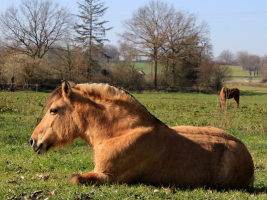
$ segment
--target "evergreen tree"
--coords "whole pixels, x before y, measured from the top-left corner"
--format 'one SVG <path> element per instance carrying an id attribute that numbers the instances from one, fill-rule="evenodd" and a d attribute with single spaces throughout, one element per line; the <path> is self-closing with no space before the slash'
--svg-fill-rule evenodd
<path id="1" fill-rule="evenodd" d="M 76 23 L 74 27 L 78 35 L 77 35 L 76 39 L 83 44 L 86 50 L 87 61 L 87 65 L 86 76 L 90 78 L 89 75 L 93 68 L 97 66 L 97 62 L 93 57 L 100 53 L 104 42 L 109 40 L 105 38 L 106 31 L 107 31 L 113 28 L 105 28 L 104 26 L 108 21 L 105 20 L 100 22 L 99 18 L 103 17 L 108 7 L 105 7 L 103 2 L 99 2 L 99 0 L 84 0 L 82 3 L 78 2 L 80 13 L 78 16 L 82 22 L 81 24 Z"/>

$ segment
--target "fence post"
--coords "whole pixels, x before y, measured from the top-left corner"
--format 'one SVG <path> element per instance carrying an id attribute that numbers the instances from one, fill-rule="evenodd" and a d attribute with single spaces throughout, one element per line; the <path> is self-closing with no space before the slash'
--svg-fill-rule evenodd
<path id="1" fill-rule="evenodd" d="M 36 92 L 38 92 L 38 84 L 36 84 Z"/>

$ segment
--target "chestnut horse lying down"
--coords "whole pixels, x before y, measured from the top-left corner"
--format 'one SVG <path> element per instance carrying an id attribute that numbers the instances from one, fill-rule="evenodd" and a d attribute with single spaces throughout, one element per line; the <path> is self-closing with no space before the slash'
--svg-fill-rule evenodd
<path id="1" fill-rule="evenodd" d="M 223 109 L 226 102 L 226 99 L 229 99 L 234 98 L 235 102 L 236 100 L 237 108 L 239 108 L 239 99 L 240 93 L 238 88 L 234 87 L 229 88 L 225 87 L 224 86 L 221 90 L 220 95 L 220 108 L 223 107 Z"/>
<path id="2" fill-rule="evenodd" d="M 123 90 L 106 84 L 79 84 L 75 86 L 66 81 L 62 81 L 62 86 L 55 90 L 48 99 L 46 114 L 34 131 L 30 139 L 30 144 L 33 150 L 39 154 L 47 152 L 50 148 L 67 144 L 80 137 L 90 145 L 94 152 L 94 158 L 95 166 L 92 172 L 81 174 L 75 174 L 70 177 L 69 182 L 75 184 L 133 183 L 146 183 L 154 185 L 174 185 L 178 187 L 196 187 L 201 186 L 212 187 L 243 188 L 253 181 L 254 175 L 254 168 L 252 158 L 246 147 L 240 140 L 224 131 L 213 127 L 203 127 L 181 126 L 170 128 L 152 115 L 132 96 Z"/>

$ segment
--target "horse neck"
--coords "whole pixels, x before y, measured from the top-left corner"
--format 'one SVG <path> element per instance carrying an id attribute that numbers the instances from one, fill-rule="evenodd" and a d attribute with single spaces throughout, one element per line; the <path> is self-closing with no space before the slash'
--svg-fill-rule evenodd
<path id="1" fill-rule="evenodd" d="M 143 107 L 137 103 L 118 102 L 107 101 L 109 102 L 103 102 L 97 101 L 93 104 L 102 106 L 87 106 L 89 110 L 85 111 L 89 114 L 84 114 L 84 116 L 89 116 L 85 118 L 87 126 L 85 133 L 81 136 L 92 147 L 96 144 L 101 142 L 104 140 L 126 134 L 134 129 L 137 129 L 141 127 L 152 127 L 156 125 L 156 124 L 163 123 L 158 120 L 152 115 Z M 84 113 L 84 110 L 80 111 Z"/>

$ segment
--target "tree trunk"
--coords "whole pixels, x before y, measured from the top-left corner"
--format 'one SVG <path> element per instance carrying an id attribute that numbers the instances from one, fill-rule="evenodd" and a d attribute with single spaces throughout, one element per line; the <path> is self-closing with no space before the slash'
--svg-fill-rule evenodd
<path id="1" fill-rule="evenodd" d="M 157 88 L 157 59 L 154 59 L 154 88 Z"/>
<path id="2" fill-rule="evenodd" d="M 14 91 L 14 76 L 11 77 L 11 82 L 10 91 Z"/>
<path id="3" fill-rule="evenodd" d="M 172 72 L 171 70 L 172 74 L 172 85 L 170 86 L 174 87 L 175 85 L 176 80 L 175 77 L 175 65 L 173 62 L 172 67 Z"/>

